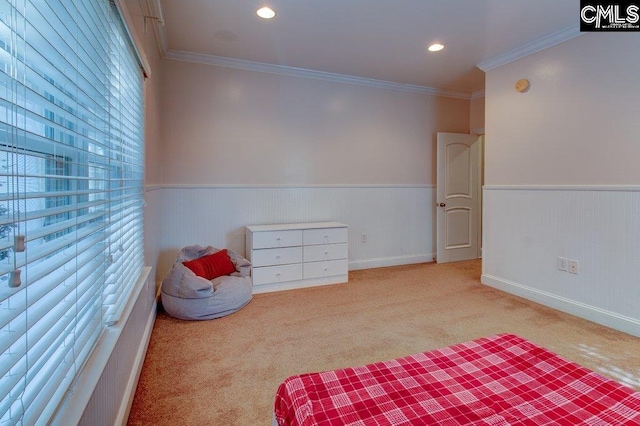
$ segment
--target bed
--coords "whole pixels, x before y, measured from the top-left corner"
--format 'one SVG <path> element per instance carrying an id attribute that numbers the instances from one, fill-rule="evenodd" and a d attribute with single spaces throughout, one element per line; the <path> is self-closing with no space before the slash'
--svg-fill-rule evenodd
<path id="1" fill-rule="evenodd" d="M 502 334 L 389 361 L 331 371 L 298 375 L 287 378 L 277 390 L 274 409 L 274 423 L 278 425 L 472 425 L 640 425 L 640 394 L 632 389 L 567 360 L 527 340 L 512 334 Z"/>

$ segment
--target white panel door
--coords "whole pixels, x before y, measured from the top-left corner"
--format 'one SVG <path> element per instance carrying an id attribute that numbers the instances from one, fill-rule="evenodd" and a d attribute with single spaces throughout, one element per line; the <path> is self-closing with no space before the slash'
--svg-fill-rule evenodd
<path id="1" fill-rule="evenodd" d="M 479 170 L 480 142 L 477 135 L 446 133 L 437 133 L 438 160 L 437 167 L 437 199 L 436 203 L 437 229 L 437 262 L 441 263 L 479 258 L 480 176 Z"/>

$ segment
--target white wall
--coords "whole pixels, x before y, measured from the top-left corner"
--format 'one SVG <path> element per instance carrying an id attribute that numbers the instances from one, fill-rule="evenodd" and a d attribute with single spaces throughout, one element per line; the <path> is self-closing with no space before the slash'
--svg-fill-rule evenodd
<path id="1" fill-rule="evenodd" d="M 185 62 L 164 61 L 165 84 L 163 96 L 163 163 L 165 183 L 176 184 L 402 184 L 431 184 L 435 182 L 435 148 L 433 141 L 437 131 L 468 131 L 469 101 L 462 100 L 250 71 Z"/>
<path id="2" fill-rule="evenodd" d="M 430 260 L 434 251 L 433 204 L 436 152 L 435 138 L 438 131 L 469 132 L 469 101 L 297 77 L 277 75 L 187 62 L 165 61 L 163 65 L 164 88 L 162 101 L 163 227 L 160 279 L 183 246 L 198 243 L 230 248 L 244 254 L 244 226 L 254 224 L 340 220 L 350 225 L 350 260 L 352 268 L 414 262 Z M 360 233 L 367 233 L 370 241 L 364 245 L 359 242 Z"/>
<path id="3" fill-rule="evenodd" d="M 145 84 L 145 157 L 145 197 L 144 220 L 145 264 L 152 267 L 151 276 L 156 277 L 161 250 L 163 229 L 161 204 L 162 200 L 162 193 L 159 189 L 162 181 L 162 171 L 160 127 L 160 116 L 161 76 L 162 69 L 160 58 L 151 61 L 154 72 Z"/>
<path id="4" fill-rule="evenodd" d="M 637 164 L 640 157 L 640 121 L 637 117 L 640 106 L 640 51 L 637 37 L 627 34 L 587 34 L 491 71 L 486 74 L 486 139 L 483 282 L 622 330 L 640 336 L 640 242 L 640 169 Z M 557 269 L 558 256 L 579 260 L 579 273 L 575 275 Z M 517 93 L 513 86 L 519 78 L 528 78 L 532 86 L 527 93 Z"/>
<path id="5" fill-rule="evenodd" d="M 349 224 L 349 269 L 357 269 L 432 261 L 434 255 L 435 217 L 434 213 L 435 187 L 428 185 L 358 186 L 354 185 L 320 186 L 277 186 L 263 187 L 257 186 L 237 187 L 229 186 L 175 187 L 163 189 L 162 210 L 166 221 L 172 223 L 163 230 L 163 249 L 159 269 L 165 271 L 169 269 L 181 247 L 192 244 L 209 245 L 228 248 L 240 253 L 245 253 L 245 226 L 251 224 L 337 221 Z M 367 234 L 367 243 L 360 242 L 362 233 Z"/>
<path id="6" fill-rule="evenodd" d="M 639 38 L 635 34 L 597 33 L 582 36 L 489 72 L 486 77 L 486 107 L 487 159 L 486 184 L 531 185 L 640 185 L 640 152 L 639 87 L 640 59 Z M 513 86 L 519 78 L 528 78 L 532 84 L 527 93 L 518 93 Z"/>

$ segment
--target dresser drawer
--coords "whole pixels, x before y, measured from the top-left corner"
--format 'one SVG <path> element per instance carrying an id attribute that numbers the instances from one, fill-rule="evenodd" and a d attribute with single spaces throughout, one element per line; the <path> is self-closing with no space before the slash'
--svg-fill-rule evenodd
<path id="1" fill-rule="evenodd" d="M 303 275 L 302 264 L 292 264 L 286 265 L 260 267 L 254 267 L 252 270 L 252 277 L 254 286 L 257 285 L 283 282 L 301 280 Z"/>
<path id="2" fill-rule="evenodd" d="M 302 230 L 285 230 L 283 231 L 274 231 L 254 232 L 252 236 L 253 240 L 252 249 L 266 248 L 273 248 L 297 246 L 302 246 Z"/>
<path id="3" fill-rule="evenodd" d="M 304 230 L 304 235 L 303 237 L 304 245 L 312 245 L 327 244 L 346 243 L 348 240 L 348 228 L 335 228 L 313 229 Z"/>
<path id="4" fill-rule="evenodd" d="M 302 247 L 288 247 L 286 248 L 274 248 L 253 250 L 251 262 L 254 268 L 255 267 L 290 264 L 295 263 L 301 263 L 303 259 L 303 254 Z"/>
<path id="5" fill-rule="evenodd" d="M 344 259 L 348 258 L 348 248 L 347 243 L 342 243 L 338 244 L 313 245 L 304 247 L 304 262 L 313 262 L 329 260 Z"/>
<path id="6" fill-rule="evenodd" d="M 335 260 L 319 262 L 304 263 L 304 279 L 319 278 L 347 274 L 348 272 L 348 261 L 346 258 L 341 260 Z"/>

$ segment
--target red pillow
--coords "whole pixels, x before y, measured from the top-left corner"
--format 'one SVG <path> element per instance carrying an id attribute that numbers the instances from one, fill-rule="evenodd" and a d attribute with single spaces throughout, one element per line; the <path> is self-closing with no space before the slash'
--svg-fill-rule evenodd
<path id="1" fill-rule="evenodd" d="M 209 280 L 236 272 L 236 270 L 227 253 L 226 248 L 213 254 L 204 256 L 195 260 L 183 262 L 183 264 L 197 275 L 206 279 Z"/>

